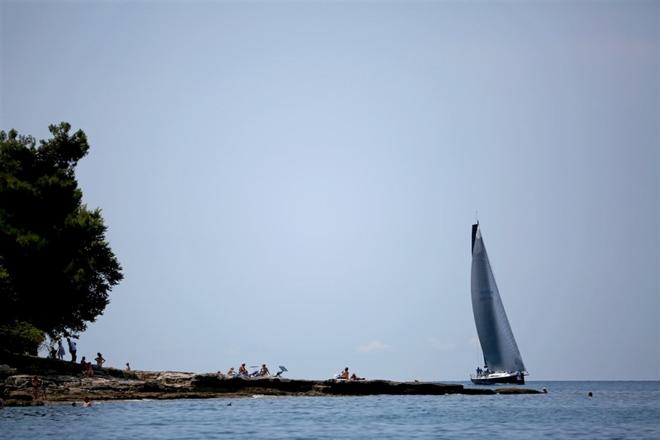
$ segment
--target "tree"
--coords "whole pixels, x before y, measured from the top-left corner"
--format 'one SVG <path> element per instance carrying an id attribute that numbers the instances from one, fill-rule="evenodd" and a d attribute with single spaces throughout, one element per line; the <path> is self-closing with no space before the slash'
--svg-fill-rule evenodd
<path id="1" fill-rule="evenodd" d="M 81 202 L 82 194 L 75 176 L 75 165 L 87 154 L 89 147 L 85 134 L 80 130 L 70 135 L 70 124 L 49 125 L 52 138 L 38 143 L 30 136 L 19 135 L 15 130 L 0 131 L 0 326 L 20 326 L 26 323 L 52 336 L 74 334 L 84 331 L 88 322 L 93 322 L 104 310 L 108 303 L 108 292 L 123 279 L 120 265 L 105 237 L 106 228 L 99 209 L 90 210 Z"/>

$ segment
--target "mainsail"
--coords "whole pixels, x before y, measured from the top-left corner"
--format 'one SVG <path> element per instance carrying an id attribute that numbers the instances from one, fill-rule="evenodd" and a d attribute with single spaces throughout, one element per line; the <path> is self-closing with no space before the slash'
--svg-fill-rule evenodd
<path id="1" fill-rule="evenodd" d="M 503 306 L 491 268 L 478 223 L 472 226 L 472 256 L 471 279 L 471 291 L 473 311 L 478 335 L 483 353 L 485 365 L 492 371 L 517 372 L 526 372 L 525 367 L 515 340 Z"/>

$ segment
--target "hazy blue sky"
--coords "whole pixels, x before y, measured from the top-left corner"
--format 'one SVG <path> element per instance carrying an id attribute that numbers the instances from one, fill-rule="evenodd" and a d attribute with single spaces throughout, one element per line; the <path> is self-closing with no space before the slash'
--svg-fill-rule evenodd
<path id="1" fill-rule="evenodd" d="M 369 378 L 464 380 L 481 360 L 470 300 L 470 226 L 478 211 L 495 278 L 531 379 L 660 379 L 660 2 L 277 2 L 1 2 L 0 126 L 46 138 L 48 124 L 64 120 L 86 132 L 93 148 L 77 169 L 86 204 L 103 209 L 110 241 L 124 268 L 125 281 L 113 291 L 107 312 L 79 339 L 80 354 L 93 357 L 98 350 L 116 367 L 130 361 L 134 368 L 212 371 L 244 363 L 288 366 L 292 377 L 327 378 L 346 366 Z"/>

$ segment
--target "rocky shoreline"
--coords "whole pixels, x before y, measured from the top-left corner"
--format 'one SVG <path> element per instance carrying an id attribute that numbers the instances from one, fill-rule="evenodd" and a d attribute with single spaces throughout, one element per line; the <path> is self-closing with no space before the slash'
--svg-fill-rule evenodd
<path id="1" fill-rule="evenodd" d="M 255 395 L 284 396 L 351 396 L 384 394 L 395 395 L 439 395 L 454 394 L 477 395 L 512 394 L 537 394 L 541 391 L 527 388 L 466 388 L 460 384 L 448 384 L 424 382 L 398 382 L 381 380 L 348 381 L 326 380 L 305 380 L 282 378 L 226 378 L 216 373 L 199 374 L 187 372 L 176 372 L 124 371 L 112 368 L 94 368 L 94 376 L 89 378 L 82 375 L 80 365 L 69 362 L 0 352 L 0 394 L 6 406 L 28 406 L 62 402 L 81 402 L 85 396 L 95 400 L 218 398 L 243 397 Z M 36 375 L 43 385 L 36 395 L 31 380 Z"/>

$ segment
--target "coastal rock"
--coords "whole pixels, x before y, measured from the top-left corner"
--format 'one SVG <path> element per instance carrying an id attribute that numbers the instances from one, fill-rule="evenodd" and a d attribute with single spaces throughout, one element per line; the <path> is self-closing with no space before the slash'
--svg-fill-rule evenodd
<path id="1" fill-rule="evenodd" d="M 24 388 L 31 387 L 31 383 L 32 377 L 31 375 L 24 375 L 16 375 L 10 376 L 5 379 L 5 386 L 7 387 L 20 388 Z"/>
<path id="2" fill-rule="evenodd" d="M 208 374 L 200 374 L 194 375 L 189 382 L 192 387 L 198 389 L 213 389 L 224 388 L 225 379 L 217 374 L 210 373 Z"/>
<path id="3" fill-rule="evenodd" d="M 38 406 L 42 406 L 46 403 L 45 402 L 41 400 L 30 400 L 32 401 L 25 400 L 21 400 L 9 399 L 4 402 L 5 406 L 10 407 L 19 407 Z"/>
<path id="4" fill-rule="evenodd" d="M 488 388 L 464 388 L 461 394 L 470 395 L 493 395 L 497 394 L 495 389 Z"/>
<path id="5" fill-rule="evenodd" d="M 150 381 L 145 381 L 140 384 L 133 387 L 132 389 L 136 391 L 149 393 L 154 392 L 162 392 L 167 389 L 158 381 L 154 380 L 148 380 Z"/>
<path id="6" fill-rule="evenodd" d="M 34 400 L 34 398 L 32 394 L 26 392 L 18 391 L 10 391 L 7 395 L 7 396 L 9 400 L 23 401 L 30 401 Z"/>
<path id="7" fill-rule="evenodd" d="M 515 388 L 511 387 L 509 388 L 498 388 L 494 391 L 498 394 L 508 395 L 515 394 L 542 394 L 543 392 L 535 389 L 527 388 Z"/>
<path id="8" fill-rule="evenodd" d="M 257 394 L 268 394 L 273 395 L 310 393 L 316 389 L 314 388 L 318 381 L 297 380 L 280 378 L 252 378 L 234 377 L 230 378 L 222 377 L 216 374 L 205 374 L 201 375 L 196 375 L 191 382 L 192 388 L 198 391 L 207 391 L 226 394 L 227 393 L 236 393 L 244 395 Z"/>
<path id="9" fill-rule="evenodd" d="M 0 380 L 4 379 L 10 376 L 17 374 L 17 369 L 13 368 L 8 365 L 4 364 L 0 364 Z"/>
<path id="10" fill-rule="evenodd" d="M 39 405 L 44 400 L 50 402 L 61 402 L 80 401 L 86 396 L 95 400 L 208 398 L 233 397 L 256 395 L 283 396 L 287 395 L 324 396 L 397 395 L 433 395 L 456 394 L 481 395 L 488 394 L 536 394 L 541 392 L 527 388 L 465 388 L 461 385 L 423 382 L 398 382 L 383 380 L 360 380 L 356 381 L 334 380 L 304 380 L 275 377 L 244 378 L 238 377 L 227 378 L 217 373 L 197 374 L 188 372 L 154 371 L 125 372 L 114 369 L 96 369 L 93 377 L 83 377 L 76 364 L 50 359 L 42 359 L 30 356 L 10 355 L 0 352 L 0 360 L 7 364 L 11 374 L 0 381 L 0 390 L 7 406 Z M 42 382 L 39 399 L 33 399 L 32 376 L 38 375 Z M 16 360 L 16 364 L 11 364 L 11 359 Z"/>
<path id="11" fill-rule="evenodd" d="M 160 372 L 154 379 L 170 387 L 189 387 L 192 379 L 196 376 L 194 373 L 180 372 L 172 372 L 169 371 L 165 372 Z"/>
<path id="12" fill-rule="evenodd" d="M 328 394 L 343 395 L 369 395 L 384 394 L 407 395 L 432 395 L 455 394 L 461 393 L 464 389 L 463 385 L 457 384 L 448 384 L 417 382 L 397 382 L 381 380 L 357 381 L 328 380 L 324 382 L 324 392 Z"/>

